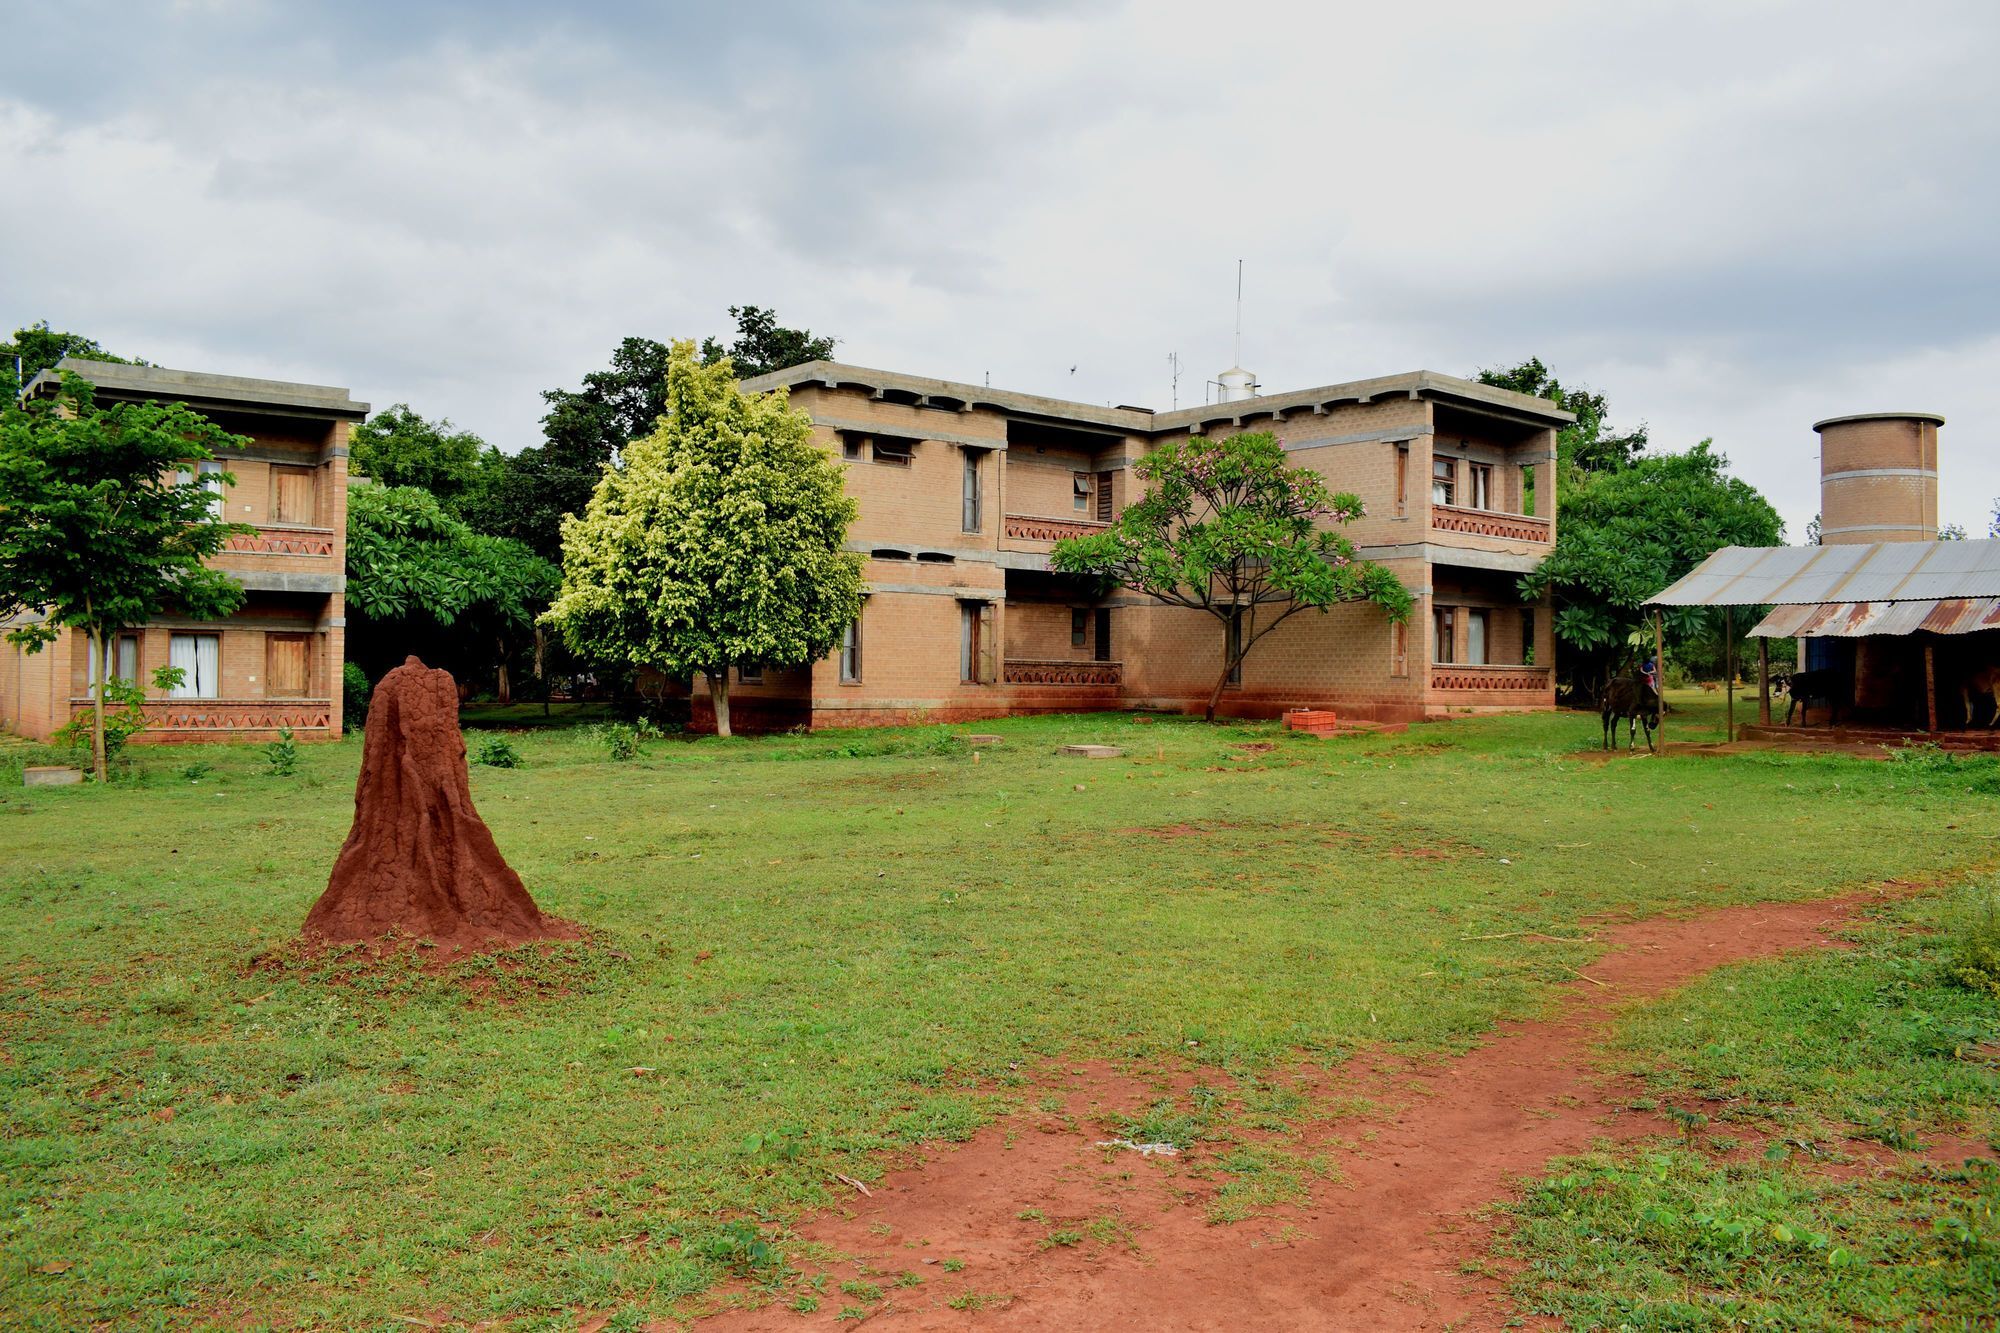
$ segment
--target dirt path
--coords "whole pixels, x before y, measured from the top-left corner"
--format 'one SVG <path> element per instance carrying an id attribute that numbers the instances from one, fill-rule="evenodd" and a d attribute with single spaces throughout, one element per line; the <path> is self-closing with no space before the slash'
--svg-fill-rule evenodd
<path id="1" fill-rule="evenodd" d="M 1065 1108 L 1004 1120 L 919 1168 L 893 1173 L 841 1216 L 824 1216 L 802 1227 L 801 1236 L 856 1261 L 831 1263 L 819 1310 L 806 1316 L 777 1307 L 724 1313 L 698 1326 L 705 1331 L 832 1327 L 845 1306 L 876 1309 L 866 1324 L 892 1329 L 1147 1330 L 1184 1329 L 1383 1330 L 1500 1328 L 1508 1317 L 1498 1278 L 1461 1273 L 1460 1264 L 1483 1258 L 1488 1234 L 1472 1215 L 1551 1158 L 1588 1149 L 1593 1140 L 1660 1132 L 1662 1121 L 1619 1110 L 1630 1096 L 1589 1072 L 1591 1053 L 1622 1006 L 1663 993 L 1721 964 L 1831 943 L 1825 933 L 1882 895 L 1872 893 L 1811 903 L 1735 907 L 1688 920 L 1650 920 L 1602 930 L 1615 949 L 1567 988 L 1554 1018 L 1506 1025 L 1464 1058 L 1418 1066 L 1382 1060 L 1337 1070 L 1306 1091 L 1323 1112 L 1358 1094 L 1390 1102 L 1378 1116 L 1317 1121 L 1306 1136 L 1338 1164 L 1339 1179 L 1318 1182 L 1304 1205 L 1224 1227 L 1205 1220 L 1213 1183 L 1189 1174 L 1192 1161 L 1101 1149 L 1103 1110 L 1145 1108 L 1161 1090 L 1100 1065 L 1073 1066 L 1051 1089 Z M 865 1281 L 888 1292 L 878 1305 L 837 1290 L 842 1281 Z M 1058 1228 L 1086 1234 L 1076 1245 L 1046 1243 Z M 921 1285 L 894 1286 L 905 1271 L 923 1278 Z"/>

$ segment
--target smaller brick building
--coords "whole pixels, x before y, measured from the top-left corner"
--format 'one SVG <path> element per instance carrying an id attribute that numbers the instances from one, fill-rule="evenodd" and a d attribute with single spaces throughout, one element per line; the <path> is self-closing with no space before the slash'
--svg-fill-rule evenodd
<path id="1" fill-rule="evenodd" d="M 866 558 L 864 612 L 840 650 L 810 667 L 779 669 L 749 662 L 731 670 L 732 719 L 744 728 L 848 726 L 1111 708 L 1200 711 L 1223 664 L 1223 628 L 1213 617 L 1051 571 L 1047 556 L 1056 540 L 1110 524 L 1134 493 L 1133 462 L 1171 440 L 1248 431 L 1272 431 L 1296 464 L 1321 471 L 1335 490 L 1359 493 L 1368 515 L 1344 529 L 1363 555 L 1392 569 L 1418 600 L 1413 620 L 1397 627 L 1371 606 L 1298 615 L 1260 643 L 1221 701 L 1230 716 L 1271 716 L 1295 707 L 1333 707 L 1347 717 L 1385 721 L 1554 706 L 1552 618 L 1546 605 L 1523 602 L 1516 581 L 1545 557 L 1555 540 L 1555 431 L 1572 419 L 1545 400 L 1426 371 L 1165 411 L 1091 405 L 820 360 L 745 381 L 746 391 L 788 388 L 792 405 L 810 415 L 820 444 L 846 463 L 846 487 L 860 507 L 849 545 Z M 698 680 L 669 687 L 688 692 L 697 725 L 708 724 L 706 690 Z"/>
<path id="2" fill-rule="evenodd" d="M 112 677 L 137 681 L 147 689 L 145 742 L 269 739 L 288 726 L 300 740 L 338 737 L 341 728 L 348 431 L 369 409 L 340 388 L 67 359 L 57 367 L 92 381 L 98 402 L 182 401 L 251 444 L 199 465 L 199 471 L 233 474 L 233 485 L 215 484 L 217 513 L 255 530 L 234 536 L 212 563 L 241 581 L 247 593 L 240 611 L 219 622 L 168 616 L 117 633 L 105 648 Z M 86 636 L 67 631 L 37 654 L 0 642 L 0 726 L 42 740 L 88 706 L 95 673 Z M 162 665 L 182 666 L 187 680 L 170 694 L 152 689 L 151 676 Z M 26 386 L 27 395 L 53 395 L 60 375 L 45 371 Z"/>

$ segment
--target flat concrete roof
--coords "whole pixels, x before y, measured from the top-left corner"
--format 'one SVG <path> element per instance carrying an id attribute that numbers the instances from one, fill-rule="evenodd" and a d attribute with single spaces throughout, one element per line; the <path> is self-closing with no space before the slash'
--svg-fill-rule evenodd
<path id="1" fill-rule="evenodd" d="M 813 384 L 834 388 L 861 388 L 877 396 L 908 395 L 923 405 L 969 409 L 980 405 L 1007 412 L 1094 424 L 1139 434 L 1152 434 L 1275 415 L 1302 408 L 1318 412 L 1336 404 L 1392 398 L 1432 398 L 1547 427 L 1565 426 L 1576 419 L 1547 400 L 1433 371 L 1419 371 L 1161 412 L 1127 406 L 1109 407 L 829 361 L 819 360 L 743 380 L 742 386 L 747 393 Z"/>
<path id="2" fill-rule="evenodd" d="M 1914 412 L 1874 412 L 1850 414 L 1830 417 L 1813 423 L 1812 429 L 1817 432 L 1829 426 L 1850 423 L 1883 420 L 1907 420 L 1928 422 L 1942 428 L 1946 419 L 1938 413 Z"/>
<path id="3" fill-rule="evenodd" d="M 359 419 L 366 417 L 370 404 L 352 399 L 347 388 L 86 360 L 66 357 L 52 370 L 41 371 L 23 391 L 30 395 L 60 381 L 60 372 L 73 372 L 111 396 L 176 400 L 201 405 L 259 410 L 277 410 L 313 416 Z"/>

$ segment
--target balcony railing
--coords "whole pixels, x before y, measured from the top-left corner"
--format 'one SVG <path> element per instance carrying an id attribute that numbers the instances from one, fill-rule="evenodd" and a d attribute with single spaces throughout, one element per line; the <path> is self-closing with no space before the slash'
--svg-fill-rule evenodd
<path id="1" fill-rule="evenodd" d="M 1120 682 L 1122 663 L 1116 661 L 1008 659 L 1004 662 L 1003 677 L 1006 684 L 1087 687 L 1117 686 Z"/>
<path id="2" fill-rule="evenodd" d="M 1053 518 L 1025 515 L 1009 514 L 1004 517 L 1004 535 L 1011 539 L 1051 541 L 1086 535 L 1105 530 L 1110 524 L 1085 520 Z"/>
<path id="3" fill-rule="evenodd" d="M 272 528 L 260 527 L 253 532 L 232 534 L 223 548 L 225 553 L 330 557 L 334 554 L 335 532 L 331 529 L 309 528 Z"/>
<path id="4" fill-rule="evenodd" d="M 1441 531 L 1454 532 L 1519 541 L 1548 542 L 1551 538 L 1551 522 L 1546 518 L 1441 504 L 1432 504 L 1432 528 Z"/>
<path id="5" fill-rule="evenodd" d="M 1432 664 L 1430 671 L 1430 685 L 1433 690 L 1486 692 L 1509 691 L 1546 691 L 1552 688 L 1552 669 L 1548 666 L 1473 664 Z"/>
<path id="6" fill-rule="evenodd" d="M 295 731 L 325 730 L 331 727 L 331 699 L 265 700 L 221 699 L 148 699 L 142 704 L 146 734 L 169 733 L 221 733 L 235 731 L 274 731 L 288 727 Z M 71 697 L 72 716 L 87 716 L 90 705 L 89 698 Z"/>

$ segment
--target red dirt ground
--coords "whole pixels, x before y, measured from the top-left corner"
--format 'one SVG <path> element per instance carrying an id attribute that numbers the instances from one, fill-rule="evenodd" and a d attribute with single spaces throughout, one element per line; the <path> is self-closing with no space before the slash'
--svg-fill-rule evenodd
<path id="1" fill-rule="evenodd" d="M 1554 1157 L 1588 1150 L 1596 1139 L 1627 1139 L 1670 1129 L 1660 1118 L 1628 1112 L 1633 1086 L 1592 1071 L 1594 1049 L 1622 1006 L 1664 993 L 1723 963 L 1832 944 L 1826 932 L 1884 894 L 1876 892 L 1810 903 L 1742 906 L 1682 920 L 1652 920 L 1601 928 L 1613 950 L 1564 991 L 1553 1018 L 1504 1025 L 1467 1056 L 1424 1064 L 1364 1057 L 1301 1086 L 1323 1118 L 1306 1127 L 1306 1150 L 1327 1152 L 1339 1176 L 1313 1184 L 1307 1203 L 1229 1226 L 1209 1225 L 1204 1216 L 1214 1185 L 1188 1173 L 1199 1157 L 1164 1158 L 1102 1148 L 1104 1111 L 1146 1108 L 1163 1089 L 1099 1064 L 1069 1066 L 1049 1081 L 1065 1112 L 1017 1114 L 917 1168 L 895 1171 L 839 1215 L 824 1215 L 800 1227 L 800 1237 L 851 1259 L 826 1264 L 830 1277 L 818 1311 L 805 1316 L 777 1306 L 724 1312 L 699 1325 L 711 1331 L 833 1327 L 843 1307 L 868 1304 L 838 1292 L 839 1282 L 861 1278 L 889 1292 L 866 1323 L 892 1329 L 1129 1330 L 1206 1329 L 1329 1330 L 1499 1329 L 1512 1318 L 1498 1274 L 1466 1276 L 1461 1263 L 1485 1263 L 1491 1230 L 1476 1215 Z M 1045 1248 L 1051 1229 L 1112 1217 L 1130 1232 Z M 1387 1105 L 1356 1115 L 1353 1099 L 1364 1096 Z M 981 1309 L 949 1308 L 969 1296 L 989 1298 Z M 921 1276 L 921 1285 L 894 1286 L 904 1272 Z"/>

